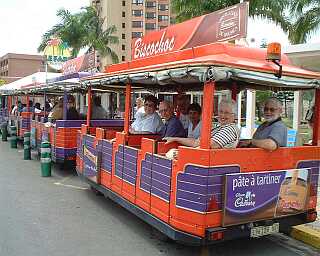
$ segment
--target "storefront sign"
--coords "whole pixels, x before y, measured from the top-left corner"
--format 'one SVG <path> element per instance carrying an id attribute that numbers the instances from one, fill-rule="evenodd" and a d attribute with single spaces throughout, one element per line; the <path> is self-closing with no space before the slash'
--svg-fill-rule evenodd
<path id="1" fill-rule="evenodd" d="M 84 144 L 83 148 L 84 164 L 84 176 L 85 176 L 96 181 L 97 171 L 97 157 L 93 149 Z"/>
<path id="2" fill-rule="evenodd" d="M 199 17 L 174 25 L 162 30 L 150 33 L 144 37 L 133 40 L 132 45 L 132 60 L 134 60 L 162 54 L 178 50 L 190 48 L 215 42 L 221 42 L 246 37 L 247 31 L 248 9 L 248 2 L 244 2 L 239 4 Z"/>
<path id="3" fill-rule="evenodd" d="M 292 170 L 252 173 L 234 174 L 226 175 L 225 190 L 224 225 L 227 226 L 259 220 L 268 219 L 285 215 L 297 214 L 305 210 L 306 206 L 310 176 L 310 169 L 296 169 Z"/>
<path id="4" fill-rule="evenodd" d="M 50 39 L 47 44 L 46 48 L 44 50 L 44 55 L 46 55 L 47 63 L 50 67 L 56 70 L 61 70 L 64 62 L 66 62 L 71 56 L 71 51 L 67 43 L 64 42 L 60 39 L 56 38 L 54 39 Z"/>
<path id="5" fill-rule="evenodd" d="M 82 56 L 72 59 L 69 60 L 64 63 L 62 68 L 64 76 L 65 75 L 72 74 L 83 71 L 88 71 L 93 69 L 96 67 L 95 58 L 95 54 L 93 51 L 92 53 L 86 54 Z"/>

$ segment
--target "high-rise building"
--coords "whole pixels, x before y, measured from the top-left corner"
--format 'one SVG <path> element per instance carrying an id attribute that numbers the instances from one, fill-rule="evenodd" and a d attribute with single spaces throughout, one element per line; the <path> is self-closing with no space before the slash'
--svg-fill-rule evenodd
<path id="1" fill-rule="evenodd" d="M 43 71 L 44 63 L 44 56 L 38 55 L 18 54 L 12 53 L 8 53 L 0 58 L 0 78 L 4 80 L 8 83 L 12 82 L 21 78 L 39 71 Z"/>
<path id="2" fill-rule="evenodd" d="M 117 35 L 119 39 L 119 44 L 110 46 L 118 56 L 120 62 L 131 60 L 131 43 L 132 39 L 141 37 L 152 31 L 165 28 L 170 25 L 171 19 L 170 0 L 91 0 L 91 5 L 95 6 L 100 16 L 105 19 L 104 26 L 106 28 L 112 25 L 115 25 L 117 29 Z M 112 63 L 111 58 L 100 59 L 100 66 L 103 67 L 108 64 Z"/>

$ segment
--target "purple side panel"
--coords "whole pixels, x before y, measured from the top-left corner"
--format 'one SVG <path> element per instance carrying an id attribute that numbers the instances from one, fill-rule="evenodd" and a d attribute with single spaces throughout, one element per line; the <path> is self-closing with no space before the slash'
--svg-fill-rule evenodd
<path id="1" fill-rule="evenodd" d="M 124 121 L 122 120 L 117 120 L 111 119 L 109 120 L 91 120 L 90 123 L 90 127 L 120 127 L 124 125 Z M 56 127 L 73 128 L 80 128 L 82 124 L 86 124 L 86 120 L 57 120 L 56 123 Z"/>
<path id="2" fill-rule="evenodd" d="M 319 160 L 315 160 L 317 161 L 303 161 L 299 162 L 297 168 L 311 168 L 311 175 L 310 179 L 311 187 L 316 196 L 317 196 L 318 192 L 318 189 L 317 189 L 319 185 L 318 182 L 319 182 L 320 162 Z"/>
<path id="3" fill-rule="evenodd" d="M 77 154 L 81 160 L 83 157 L 83 147 L 82 143 L 81 136 L 80 134 L 77 134 Z"/>
<path id="4" fill-rule="evenodd" d="M 124 147 L 124 153 L 123 172 L 123 179 L 131 184 L 135 186 L 136 183 L 137 167 L 138 150 L 136 149 L 131 148 L 127 147 Z"/>
<path id="5" fill-rule="evenodd" d="M 106 140 L 102 140 L 100 146 L 101 144 L 101 168 L 111 174 L 112 168 L 112 155 L 113 149 L 112 144 L 111 142 Z"/>
<path id="6" fill-rule="evenodd" d="M 152 154 L 149 154 L 147 153 L 144 160 L 142 160 L 141 165 L 141 171 L 140 184 L 140 188 L 145 191 L 150 193 L 151 189 L 151 182 L 152 164 Z"/>
<path id="7" fill-rule="evenodd" d="M 119 147 L 115 154 L 115 174 L 118 178 L 123 179 L 123 155 L 124 149 L 123 145 L 119 145 Z"/>
<path id="8" fill-rule="evenodd" d="M 170 194 L 172 166 L 172 162 L 171 160 L 147 153 L 144 160 L 142 161 L 141 166 L 140 188 L 145 191 L 149 192 L 153 195 L 158 197 L 168 202 L 170 198 Z"/>
<path id="9" fill-rule="evenodd" d="M 167 159 L 154 155 L 153 156 L 152 170 L 151 179 L 151 195 L 155 195 L 168 202 L 169 202 L 170 196 L 171 179 L 172 169 L 172 161 L 169 159 Z"/>
<path id="10" fill-rule="evenodd" d="M 208 207 L 213 199 L 217 207 L 217 210 L 223 209 L 222 208 L 223 201 L 222 194 L 224 186 L 224 175 L 230 173 L 239 173 L 240 171 L 239 166 L 232 166 L 210 167 L 203 167 L 188 165 L 185 169 L 184 173 L 179 173 L 177 179 L 177 187 L 176 202 L 177 206 L 182 208 L 203 213 L 208 211 Z"/>

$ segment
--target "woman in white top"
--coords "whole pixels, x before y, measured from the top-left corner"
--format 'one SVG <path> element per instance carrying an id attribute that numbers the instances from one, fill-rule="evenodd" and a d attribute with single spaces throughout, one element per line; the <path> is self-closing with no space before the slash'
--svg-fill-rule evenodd
<path id="1" fill-rule="evenodd" d="M 130 128 L 130 133 L 135 134 L 149 134 L 147 133 L 155 134 L 160 133 L 161 130 L 164 124 L 163 123 L 159 115 L 156 111 L 156 107 L 158 102 L 158 100 L 155 96 L 151 95 L 150 95 L 145 98 L 144 109 L 145 113 L 143 114 L 139 114 L 136 118 L 136 119 L 132 124 Z"/>
<path id="2" fill-rule="evenodd" d="M 194 104 L 190 104 L 188 108 L 188 114 L 190 122 L 189 121 L 188 130 L 188 138 L 192 138 L 197 139 L 200 137 L 201 125 L 201 119 L 200 121 L 201 113 L 201 108 L 199 104 L 197 103 L 192 103 Z"/>

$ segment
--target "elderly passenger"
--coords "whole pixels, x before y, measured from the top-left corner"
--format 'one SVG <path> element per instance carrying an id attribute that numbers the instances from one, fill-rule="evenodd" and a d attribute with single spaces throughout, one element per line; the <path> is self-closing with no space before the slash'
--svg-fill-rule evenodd
<path id="1" fill-rule="evenodd" d="M 96 120 L 102 119 L 106 119 L 107 118 L 107 114 L 106 110 L 102 107 L 101 102 L 101 97 L 99 96 L 94 96 L 93 101 L 91 116 L 91 119 Z"/>
<path id="2" fill-rule="evenodd" d="M 187 130 L 190 122 L 188 114 L 188 108 L 190 103 L 189 100 L 188 96 L 186 95 L 180 94 L 182 95 L 178 95 L 177 100 L 177 108 L 176 110 L 179 115 L 179 118 L 185 130 Z"/>
<path id="3" fill-rule="evenodd" d="M 257 129 L 253 136 L 253 139 L 245 142 L 241 143 L 241 147 L 246 146 L 257 147 L 262 148 L 269 151 L 273 151 L 280 147 L 285 147 L 287 144 L 287 128 L 281 119 L 282 105 L 280 101 L 275 98 L 270 98 L 265 102 L 264 111 L 264 116 L 265 122 L 260 125 Z"/>
<path id="4" fill-rule="evenodd" d="M 211 148 L 234 148 L 238 145 L 240 134 L 239 129 L 235 123 L 235 103 L 232 101 L 222 100 L 219 105 L 218 117 L 219 125 L 213 129 L 211 133 Z M 193 147 L 197 147 L 200 143 L 200 139 L 188 138 L 184 138 L 168 137 L 163 139 L 168 141 L 167 143 L 175 141 L 183 145 Z"/>
<path id="5" fill-rule="evenodd" d="M 160 117 L 156 111 L 158 100 L 155 96 L 151 95 L 150 95 L 145 98 L 144 108 L 145 112 L 145 113 L 141 115 L 138 115 L 136 119 L 132 124 L 130 128 L 130 133 L 137 134 L 145 134 L 147 133 L 156 134 L 160 133 L 163 126 L 163 123 Z"/>
<path id="6" fill-rule="evenodd" d="M 184 128 L 182 124 L 178 118 L 174 115 L 174 108 L 172 103 L 167 101 L 162 101 L 159 106 L 159 112 L 162 118 L 165 122 L 164 126 L 161 131 L 161 136 L 164 137 L 186 137 L 186 133 Z"/>
<path id="7" fill-rule="evenodd" d="M 200 137 L 201 125 L 201 119 L 200 121 L 201 115 L 201 106 L 197 103 L 192 103 L 194 104 L 190 104 L 188 108 L 188 112 L 189 120 L 190 120 L 188 128 L 187 137 L 197 139 Z"/>

